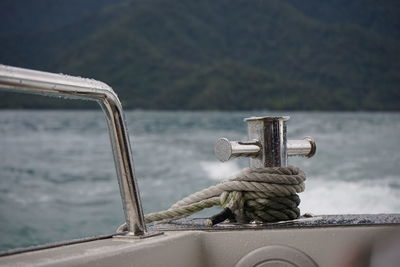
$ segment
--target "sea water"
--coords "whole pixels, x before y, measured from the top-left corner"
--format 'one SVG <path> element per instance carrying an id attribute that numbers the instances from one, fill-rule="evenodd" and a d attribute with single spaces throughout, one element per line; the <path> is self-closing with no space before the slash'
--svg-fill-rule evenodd
<path id="1" fill-rule="evenodd" d="M 300 207 L 302 213 L 309 212 L 316 214 L 360 213 L 400 213 L 400 113 L 336 112 L 275 112 L 263 111 L 241 112 L 165 112 L 127 111 L 126 117 L 139 187 L 145 213 L 166 209 L 175 202 L 191 193 L 215 184 L 248 165 L 248 159 L 234 159 L 225 163 L 217 162 L 213 152 L 214 143 L 220 136 L 233 140 L 246 140 L 246 125 L 242 119 L 250 116 L 291 115 L 288 125 L 288 138 L 299 139 L 310 135 L 317 141 L 317 153 L 312 159 L 290 158 L 288 163 L 303 168 L 307 175 L 306 189 L 300 196 L 302 201 Z M 115 169 L 105 119 L 100 111 L 30 111 L 0 111 L 0 250 L 3 250 L 83 237 L 113 233 L 124 220 Z M 199 216 L 208 216 L 216 211 L 204 211 Z"/>

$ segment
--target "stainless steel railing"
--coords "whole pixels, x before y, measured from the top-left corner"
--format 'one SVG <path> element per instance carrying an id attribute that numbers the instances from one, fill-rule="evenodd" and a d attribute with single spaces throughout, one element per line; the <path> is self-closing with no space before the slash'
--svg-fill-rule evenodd
<path id="1" fill-rule="evenodd" d="M 3 88 L 35 94 L 51 96 L 61 96 L 67 98 L 91 100 L 97 101 L 104 111 L 109 130 L 115 164 L 128 232 L 124 236 L 139 237 L 143 237 L 148 235 L 144 221 L 144 217 L 137 183 L 136 181 L 129 138 L 123 114 L 122 106 L 116 93 L 106 84 L 95 80 L 50 73 L 2 65 L 0 65 L 0 88 Z"/>

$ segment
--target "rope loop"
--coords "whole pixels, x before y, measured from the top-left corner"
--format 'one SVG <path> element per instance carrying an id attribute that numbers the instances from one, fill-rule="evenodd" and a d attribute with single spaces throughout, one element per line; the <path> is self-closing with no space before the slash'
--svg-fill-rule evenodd
<path id="1" fill-rule="evenodd" d="M 299 168 L 293 167 L 278 167 L 274 168 L 247 168 L 224 182 L 236 181 L 256 183 L 257 190 L 225 191 L 220 195 L 220 203 L 221 207 L 230 209 L 233 214 L 229 220 L 240 223 L 248 223 L 252 221 L 259 222 L 272 222 L 295 219 L 300 216 L 300 211 L 298 207 L 300 203 L 300 197 L 296 194 L 304 191 L 305 174 Z M 208 223 L 212 225 L 217 222 L 211 219 Z M 247 188 L 248 183 L 243 183 L 242 186 Z M 262 188 L 262 190 L 257 189 Z"/>
<path id="2" fill-rule="evenodd" d="M 298 207 L 300 203 L 300 197 L 296 194 L 304 191 L 305 174 L 301 169 L 291 166 L 286 167 L 256 168 L 246 168 L 218 184 L 197 192 L 173 204 L 170 209 L 154 213 L 146 214 L 145 219 L 146 223 L 158 221 L 169 221 L 181 218 L 186 217 L 203 209 L 218 205 L 224 208 L 222 212 L 214 216 L 207 220 L 206 224 L 213 225 L 228 219 L 233 222 L 243 223 L 256 222 L 273 222 L 297 219 L 300 215 L 300 211 Z M 119 227 L 118 231 L 124 231 L 123 225 Z"/>

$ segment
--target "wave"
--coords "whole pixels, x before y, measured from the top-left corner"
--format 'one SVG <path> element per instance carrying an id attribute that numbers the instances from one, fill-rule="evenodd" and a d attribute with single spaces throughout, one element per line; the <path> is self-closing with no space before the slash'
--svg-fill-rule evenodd
<path id="1" fill-rule="evenodd" d="M 400 199 L 400 191 L 392 184 L 396 184 L 400 177 L 388 177 L 380 181 L 360 181 L 354 182 L 335 180 L 330 181 L 318 179 L 316 180 L 308 179 L 306 183 L 306 190 L 300 194 L 301 200 L 300 206 L 302 213 L 306 212 L 310 212 L 314 214 L 360 214 L 383 213 L 393 213 L 400 212 L 400 204 L 398 200 Z"/>
<path id="2" fill-rule="evenodd" d="M 201 161 L 200 165 L 203 171 L 207 174 L 208 178 L 212 179 L 213 180 L 221 181 L 228 178 L 229 177 L 240 171 L 240 168 L 238 164 L 233 161 L 225 162 L 224 163 L 211 161 Z"/>

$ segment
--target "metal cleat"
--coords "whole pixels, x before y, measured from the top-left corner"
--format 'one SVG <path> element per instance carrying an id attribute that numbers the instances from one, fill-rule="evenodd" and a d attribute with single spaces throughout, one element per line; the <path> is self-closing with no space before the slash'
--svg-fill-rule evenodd
<path id="1" fill-rule="evenodd" d="M 250 167 L 256 168 L 269 167 L 282 167 L 287 166 L 288 156 L 301 156 L 309 158 L 315 154 L 316 150 L 316 144 L 313 138 L 307 137 L 301 140 L 287 140 L 286 133 L 286 122 L 289 118 L 288 116 L 276 117 L 270 117 L 254 117 L 246 118 L 248 129 L 248 136 L 249 140 L 240 142 L 236 141 L 230 141 L 226 138 L 222 138 L 217 141 L 215 145 L 215 154 L 218 159 L 223 162 L 227 161 L 232 158 L 239 157 L 250 157 Z"/>

